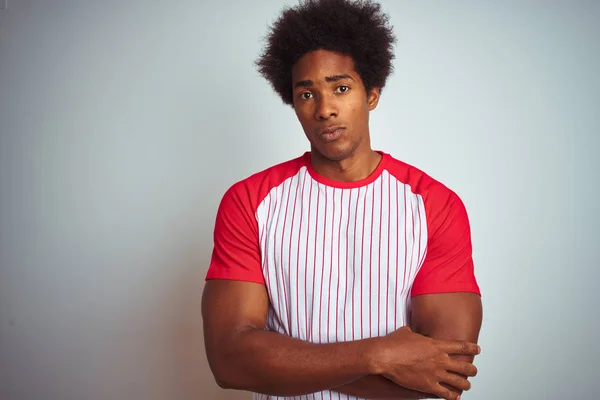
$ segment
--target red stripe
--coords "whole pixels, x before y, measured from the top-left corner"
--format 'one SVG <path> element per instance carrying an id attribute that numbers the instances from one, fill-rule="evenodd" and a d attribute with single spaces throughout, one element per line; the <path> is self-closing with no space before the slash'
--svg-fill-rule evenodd
<path id="1" fill-rule="evenodd" d="M 285 209 L 284 215 L 284 219 L 281 236 L 281 247 L 280 258 L 281 282 L 283 289 L 283 303 L 285 307 L 285 315 L 287 319 L 286 323 L 284 324 L 287 329 L 289 335 L 291 334 L 290 327 L 291 323 L 289 314 L 288 309 L 288 303 L 286 287 L 286 283 L 289 284 L 289 275 L 286 281 L 284 270 L 284 245 L 286 229 L 288 208 L 291 191 L 292 182 L 290 179 L 288 187 L 288 192 Z M 280 319 L 283 317 L 280 313 Z M 290 242 L 291 240 L 291 232 L 290 234 Z M 284 185 L 284 191 L 285 189 L 285 183 Z"/>
<path id="2" fill-rule="evenodd" d="M 369 327 L 370 337 L 373 337 L 372 320 L 371 312 L 372 292 L 372 277 L 373 273 L 372 272 L 373 264 L 372 260 L 373 246 L 373 229 L 374 225 L 373 220 L 374 215 L 375 199 L 375 183 L 372 186 L 372 206 L 371 225 L 370 244 L 369 255 L 370 259 L 369 264 L 369 298 L 367 302 L 368 306 L 369 316 Z"/>
<path id="3" fill-rule="evenodd" d="M 339 319 L 338 311 L 339 313 L 339 286 L 340 288 L 341 262 L 340 257 L 341 251 L 340 247 L 341 241 L 341 237 L 342 213 L 340 210 L 338 233 L 338 249 L 337 247 L 338 260 L 337 264 L 338 268 L 338 273 L 336 281 L 337 281 L 336 300 L 336 309 L 335 307 L 336 313 L 336 341 L 339 341 L 339 335 L 338 337 L 339 329 L 338 323 Z M 343 203 L 343 196 L 344 192 L 342 189 L 340 200 L 340 207 Z M 345 309 L 344 311 L 344 317 L 345 315 Z M 344 329 L 345 331 L 345 324 Z M 335 195 L 334 198 L 335 201 Z"/>
<path id="4" fill-rule="evenodd" d="M 329 286 L 328 295 L 327 318 L 327 333 L 326 339 L 329 343 L 330 333 L 330 327 L 331 295 L 331 287 L 333 268 L 333 240 L 331 242 L 330 255 L 330 267 Z M 331 228 L 332 232 L 332 239 L 333 239 L 335 214 L 335 188 L 333 188 L 333 207 Z M 338 247 L 338 258 L 339 256 L 339 245 Z M 323 244 L 325 245 L 326 240 Z"/>
<path id="5" fill-rule="evenodd" d="M 410 258 L 408 276 L 410 280 L 413 274 L 414 256 L 415 231 L 414 207 L 413 205 L 414 193 L 411 197 L 410 206 L 411 210 L 411 214 L 412 230 L 411 228 L 412 234 L 412 241 L 411 256 Z M 410 291 L 408 291 L 405 298 L 405 302 L 407 302 L 410 294 Z"/>
<path id="6" fill-rule="evenodd" d="M 309 239 L 308 228 L 310 228 L 311 205 L 313 180 L 310 178 L 310 189 L 309 194 L 307 222 L 308 225 L 306 239 L 306 244 L 305 267 L 305 275 L 304 286 L 305 294 L 304 298 L 305 306 L 305 323 L 306 325 L 305 338 L 309 338 L 309 324 L 307 296 L 308 286 L 307 276 L 308 264 L 308 259 Z M 305 171 L 305 176 L 307 174 Z"/>
<path id="7" fill-rule="evenodd" d="M 327 226 L 327 219 L 323 217 L 324 225 L 323 235 L 322 258 L 322 270 L 320 278 L 321 284 L 319 295 L 319 307 L 318 322 L 319 320 L 318 329 L 319 343 L 323 342 L 322 341 L 321 329 L 322 327 L 321 319 L 322 313 L 323 285 L 324 272 L 325 264 L 324 265 L 325 260 L 325 249 Z M 324 214 L 326 217 L 327 209 L 327 187 L 325 187 L 325 207 Z"/>
<path id="8" fill-rule="evenodd" d="M 407 186 L 403 184 L 404 206 L 404 236 L 405 242 L 404 257 L 405 258 L 404 263 L 404 275 L 403 279 L 402 292 L 404 292 L 405 286 L 406 275 L 407 261 L 407 251 L 408 247 L 407 240 L 407 231 L 406 233 L 407 225 L 407 206 L 406 202 L 407 202 L 406 196 Z M 402 312 L 402 325 L 405 325 L 405 309 L 404 302 Z"/>
<path id="9" fill-rule="evenodd" d="M 364 244 L 364 233 L 365 227 L 366 207 L 367 193 L 367 189 L 365 189 L 365 195 L 363 211 L 363 220 L 362 231 L 361 254 L 361 280 L 360 278 L 361 283 L 360 298 L 361 303 L 360 312 L 360 317 L 361 337 L 362 339 L 362 330 L 364 326 L 363 323 L 363 307 L 364 303 L 363 294 L 363 281 L 362 276 L 363 268 L 363 264 L 364 256 L 363 258 Z"/>
<path id="10" fill-rule="evenodd" d="M 291 223 L 289 240 L 288 253 L 288 282 L 290 285 L 290 293 L 291 291 L 291 259 L 292 241 L 293 237 L 296 208 L 299 187 L 300 187 L 299 177 L 298 175 L 296 185 L 296 190 L 293 204 L 292 213 L 292 219 Z M 288 329 L 291 336 L 292 332 L 292 327 L 291 304 L 288 304 Z M 298 303 L 298 283 L 296 278 L 296 306 Z M 298 264 L 296 261 L 296 271 L 298 274 Z M 298 231 L 300 234 L 301 230 Z M 290 295 L 291 298 L 291 292 Z"/>
<path id="11" fill-rule="evenodd" d="M 348 221 L 346 227 L 346 265 L 345 272 L 346 281 L 344 297 L 344 304 L 343 308 L 344 312 L 343 318 L 344 330 L 344 341 L 348 340 L 347 339 L 347 331 L 348 331 L 346 323 L 346 317 L 348 286 L 348 276 L 350 272 L 349 269 L 348 251 L 348 247 L 349 237 L 348 238 L 350 221 L 351 210 L 351 206 L 352 192 L 348 197 L 349 204 L 348 205 Z"/>
<path id="12" fill-rule="evenodd" d="M 296 268 L 296 302 L 297 336 L 299 338 L 301 338 L 300 331 L 300 326 L 299 303 L 299 273 L 300 267 L 299 260 L 301 241 L 302 229 L 303 215 L 304 205 L 305 204 L 301 203 L 300 212 L 300 219 L 298 231 L 297 253 Z M 301 199 L 304 199 L 304 191 L 305 187 L 306 173 L 304 176 L 302 183 Z M 294 210 L 296 206 L 296 201 L 295 199 Z M 291 246 L 291 239 L 290 241 L 290 248 Z M 291 255 L 291 248 L 290 253 Z"/>
<path id="13" fill-rule="evenodd" d="M 385 334 L 389 333 L 389 289 L 390 283 L 389 278 L 390 262 L 391 228 L 391 222 L 390 218 L 391 212 L 391 177 L 392 176 L 388 175 L 388 212 L 387 216 L 388 228 L 388 237 L 387 254 L 386 258 L 387 262 L 386 274 L 386 298 L 385 302 L 386 312 L 386 329 Z"/>
<path id="14" fill-rule="evenodd" d="M 352 321 L 352 340 L 355 340 L 354 325 L 355 327 L 354 321 L 355 311 L 354 313 L 355 297 L 355 291 L 354 287 L 357 273 L 356 270 L 356 244 L 357 232 L 356 234 L 358 215 L 358 205 L 360 198 L 360 187 L 358 190 L 355 213 L 354 233 L 353 250 L 353 266 L 352 295 L 351 305 L 352 309 L 351 317 Z"/>
<path id="15" fill-rule="evenodd" d="M 378 286 L 377 298 L 378 304 L 378 327 L 377 325 L 378 332 L 378 336 L 381 336 L 380 330 L 381 324 L 380 320 L 381 312 L 381 281 L 380 277 L 381 273 L 381 247 L 383 227 L 382 224 L 383 194 L 383 177 L 380 178 L 381 182 L 380 187 L 381 187 L 380 200 L 380 210 L 379 233 L 379 241 L 378 245 L 379 249 L 378 266 L 378 276 L 377 280 Z"/>
<path id="16" fill-rule="evenodd" d="M 275 249 L 277 248 L 276 244 L 277 234 L 276 236 L 277 227 L 279 224 L 280 213 L 277 211 L 281 211 L 277 207 L 279 203 L 279 196 L 276 192 L 274 208 L 273 209 L 273 213 L 277 216 L 275 224 L 273 228 L 274 231 L 273 236 L 273 248 Z M 276 282 L 274 286 L 276 292 L 278 315 L 280 316 L 282 315 L 281 304 L 281 300 L 279 292 L 279 286 Z M 273 256 L 275 265 L 271 266 L 274 270 L 275 275 L 275 279 L 277 278 L 276 263 L 275 257 Z M 282 188 L 282 194 L 283 192 L 283 186 Z M 274 303 L 272 307 L 275 307 Z"/>
<path id="17" fill-rule="evenodd" d="M 395 261 L 396 269 L 395 292 L 394 290 L 395 295 L 394 308 L 394 329 L 398 329 L 397 318 L 398 297 L 399 269 L 398 258 L 400 237 L 399 234 L 399 210 L 398 187 L 398 180 L 396 180 L 396 214 L 397 218 L 396 225 L 397 232 L 396 237 L 396 256 Z"/>
<path id="18" fill-rule="evenodd" d="M 316 257 L 317 251 L 316 253 L 317 243 L 317 238 L 319 222 L 319 205 L 320 191 L 319 184 L 317 184 L 317 209 L 316 213 L 315 234 L 314 252 L 313 269 L 313 290 L 312 292 L 314 295 L 315 291 L 316 264 L 317 265 L 316 261 Z M 310 341 L 313 341 L 312 334 L 312 325 L 311 327 L 311 332 L 310 337 L 311 337 Z M 313 305 L 313 310 L 314 308 L 314 303 Z M 312 319 L 313 319 L 314 322 L 314 316 Z"/>

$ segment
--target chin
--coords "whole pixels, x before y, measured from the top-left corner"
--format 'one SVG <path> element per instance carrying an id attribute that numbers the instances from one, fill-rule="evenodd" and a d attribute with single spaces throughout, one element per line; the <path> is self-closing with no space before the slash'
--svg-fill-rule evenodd
<path id="1" fill-rule="evenodd" d="M 324 148 L 319 148 L 315 147 L 314 149 L 323 157 L 331 161 L 341 161 L 348 158 L 352 155 L 355 150 L 348 146 L 328 146 Z"/>

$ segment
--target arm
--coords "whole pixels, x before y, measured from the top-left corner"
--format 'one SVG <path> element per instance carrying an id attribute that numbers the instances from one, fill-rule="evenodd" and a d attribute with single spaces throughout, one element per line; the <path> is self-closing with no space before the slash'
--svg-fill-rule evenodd
<path id="1" fill-rule="evenodd" d="M 370 375 L 345 385 L 335 388 L 334 390 L 341 393 L 362 398 L 369 398 L 375 400 L 417 400 L 433 398 L 439 398 L 438 396 L 405 388 L 382 376 L 378 375 Z"/>
<path id="2" fill-rule="evenodd" d="M 477 343 L 482 321 L 482 307 L 480 295 L 473 293 L 450 293 L 446 294 L 421 295 L 412 298 L 412 306 L 411 327 L 414 332 L 436 339 L 449 340 L 460 340 Z M 339 392 L 360 397 L 368 397 L 374 399 L 419 399 L 436 398 L 433 395 L 404 388 L 381 376 L 369 376 L 334 389 Z M 474 355 L 451 355 L 452 358 L 473 363 Z M 446 385 L 450 390 L 461 395 L 462 390 Z"/>
<path id="3" fill-rule="evenodd" d="M 412 299 L 412 305 L 411 326 L 414 331 L 423 335 L 436 339 L 444 339 L 463 340 L 475 343 L 477 342 L 482 322 L 482 308 L 481 297 L 475 293 L 446 293 L 444 294 L 432 294 L 416 296 Z M 452 358 L 472 362 L 475 356 L 465 355 L 452 355 Z"/>
<path id="4" fill-rule="evenodd" d="M 221 387 L 282 396 L 295 396 L 337 387 L 369 375 L 383 375 L 401 384 L 429 391 L 447 399 L 456 399 L 455 395 L 439 384 L 449 381 L 446 370 L 458 371 L 472 377 L 476 372 L 472 364 L 461 361 L 452 360 L 447 356 L 454 353 L 477 354 L 479 350 L 476 345 L 464 342 L 438 341 L 413 333 L 407 328 L 401 328 L 384 337 L 347 342 L 324 344 L 314 344 L 264 329 L 268 310 L 268 297 L 264 286 L 256 283 L 224 280 L 207 281 L 204 292 L 202 307 L 206 350 L 209 364 L 217 382 Z"/>
<path id="5" fill-rule="evenodd" d="M 268 297 L 264 285 L 248 282 L 224 280 L 212 280 L 207 282 L 204 291 L 202 308 L 206 348 L 209 364 L 217 382 L 223 388 L 239 389 L 280 396 L 291 396 L 311 393 L 341 385 L 372 373 L 369 357 L 373 352 L 374 342 L 378 339 L 369 339 L 353 342 L 326 344 L 314 344 L 269 331 L 264 330 L 268 309 Z"/>

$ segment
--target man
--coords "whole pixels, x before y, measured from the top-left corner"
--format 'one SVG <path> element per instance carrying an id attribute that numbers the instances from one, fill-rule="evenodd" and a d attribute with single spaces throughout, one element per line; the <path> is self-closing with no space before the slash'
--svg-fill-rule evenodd
<path id="1" fill-rule="evenodd" d="M 222 387 L 256 392 L 255 399 L 407 399 L 431 398 L 458 399 L 477 371 L 472 362 L 480 347 L 476 345 L 482 318 L 479 288 L 474 278 L 469 224 L 464 205 L 455 193 L 419 170 L 371 148 L 368 120 L 392 67 L 394 36 L 378 4 L 345 0 L 311 0 L 284 11 L 272 28 L 265 51 L 256 65 L 285 103 L 292 106 L 311 145 L 311 151 L 296 159 L 269 168 L 233 185 L 224 195 L 216 219 L 214 248 L 203 297 L 203 314 L 207 357 L 217 383 Z"/>

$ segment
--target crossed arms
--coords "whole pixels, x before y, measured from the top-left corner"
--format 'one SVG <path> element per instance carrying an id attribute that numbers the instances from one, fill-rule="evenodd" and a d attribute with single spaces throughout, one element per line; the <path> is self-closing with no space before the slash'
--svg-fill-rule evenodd
<path id="1" fill-rule="evenodd" d="M 218 279 L 207 281 L 204 291 L 202 306 L 206 350 L 209 364 L 219 386 L 232 389 L 245 390 L 279 396 L 294 396 L 326 390 L 330 390 L 371 399 L 414 399 L 431 398 L 458 399 L 461 392 L 470 388 L 467 378 L 477 373 L 472 361 L 480 349 L 476 346 L 482 319 L 482 307 L 479 295 L 472 293 L 425 294 L 412 298 L 411 328 L 401 328 L 383 337 L 327 344 L 315 344 L 265 330 L 269 301 L 265 286 L 257 283 Z"/>

